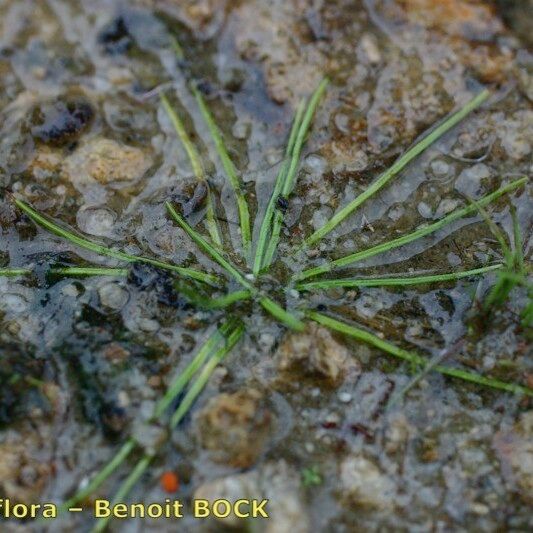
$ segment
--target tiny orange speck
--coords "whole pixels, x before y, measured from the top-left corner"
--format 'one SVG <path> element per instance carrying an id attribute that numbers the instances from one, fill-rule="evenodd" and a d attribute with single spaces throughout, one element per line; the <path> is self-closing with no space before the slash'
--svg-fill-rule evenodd
<path id="1" fill-rule="evenodd" d="M 163 490 L 168 493 L 174 493 L 178 491 L 179 487 L 179 481 L 178 477 L 174 472 L 170 471 L 166 471 L 161 475 L 160 479 L 160 483 Z"/>

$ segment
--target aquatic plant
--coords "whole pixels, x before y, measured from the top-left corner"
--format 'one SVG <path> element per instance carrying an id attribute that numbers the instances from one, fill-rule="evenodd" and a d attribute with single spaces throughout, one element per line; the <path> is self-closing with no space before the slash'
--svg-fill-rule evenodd
<path id="1" fill-rule="evenodd" d="M 492 272 L 498 276 L 498 281 L 489 294 L 486 305 L 492 306 L 503 299 L 516 275 L 523 281 L 526 273 L 521 248 L 520 230 L 515 223 L 515 250 L 512 254 L 500 233 L 495 233 L 504 251 L 504 261 L 468 270 L 420 275 L 402 275 L 308 280 L 407 244 L 432 234 L 461 218 L 480 213 L 487 219 L 485 207 L 525 184 L 526 178 L 514 180 L 437 221 L 407 234 L 297 272 L 285 287 L 286 292 L 298 291 L 301 295 L 299 308 L 286 310 L 259 282 L 262 276 L 272 271 L 282 233 L 285 210 L 296 185 L 300 156 L 317 107 L 326 90 L 328 82 L 325 78 L 308 100 L 303 100 L 297 108 L 283 159 L 259 228 L 257 241 L 253 247 L 249 206 L 236 168 L 225 145 L 222 134 L 199 90 L 192 84 L 191 89 L 231 186 L 238 212 L 241 243 L 241 257 L 238 265 L 232 259 L 239 251 L 230 251 L 218 224 L 216 214 L 216 197 L 209 188 L 199 153 L 187 132 L 183 121 L 163 94 L 161 101 L 187 154 L 194 174 L 208 189 L 205 217 L 206 236 L 193 226 L 172 202 L 166 201 L 165 206 L 169 216 L 197 246 L 200 252 L 212 259 L 221 269 L 216 274 L 174 264 L 149 257 L 132 255 L 82 237 L 40 213 L 19 197 L 11 196 L 15 205 L 39 226 L 76 246 L 128 264 L 143 263 L 174 273 L 176 289 L 195 306 L 208 310 L 225 309 L 229 317 L 219 327 L 215 327 L 185 369 L 178 372 L 155 407 L 151 420 L 166 423 L 170 432 L 175 429 L 198 397 L 215 369 L 245 334 L 248 315 L 228 312 L 235 303 L 247 300 L 261 307 L 283 326 L 298 331 L 304 330 L 306 320 L 312 320 L 334 331 L 370 345 L 389 355 L 422 368 L 424 373 L 434 371 L 471 383 L 517 394 L 533 396 L 533 389 L 518 384 L 508 383 L 455 366 L 442 365 L 440 358 L 435 360 L 397 346 L 366 329 L 346 320 L 309 307 L 306 293 L 332 288 L 407 286 L 419 287 L 442 282 L 451 282 Z M 316 244 L 361 206 L 367 200 L 375 195 L 415 158 L 485 101 L 490 93 L 485 90 L 426 134 L 361 194 L 339 211 L 321 228 L 305 239 L 296 252 L 305 258 L 305 249 Z M 140 457 L 119 487 L 112 501 L 123 501 L 154 459 L 158 450 L 145 451 L 131 436 L 90 482 L 63 505 L 63 510 L 85 500 L 137 450 Z M 50 274 L 57 276 L 126 276 L 129 268 L 88 266 L 79 267 L 51 267 Z M 15 276 L 31 274 L 31 268 L 0 269 L 0 275 Z M 226 279 L 236 282 L 242 288 L 232 291 L 227 290 Z M 108 519 L 99 519 L 93 531 L 103 531 Z M 177 407 L 169 413 L 170 406 L 183 395 Z"/>

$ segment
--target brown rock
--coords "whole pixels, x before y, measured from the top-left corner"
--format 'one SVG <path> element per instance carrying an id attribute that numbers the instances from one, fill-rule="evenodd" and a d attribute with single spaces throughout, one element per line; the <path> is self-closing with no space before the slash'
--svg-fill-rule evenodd
<path id="1" fill-rule="evenodd" d="M 476 37 L 480 39 L 491 37 L 503 29 L 502 24 L 496 16 L 493 9 L 486 3 L 475 0 L 441 0 L 437 2 L 433 0 L 397 0 L 398 4 L 404 8 L 410 20 L 431 28 L 439 30 L 448 34 L 470 38 Z"/>
<path id="2" fill-rule="evenodd" d="M 328 330 L 311 322 L 304 333 L 288 333 L 284 338 L 276 353 L 278 369 L 283 372 L 297 372 L 304 375 L 321 377 L 328 385 L 338 385 L 349 373 L 351 378 L 355 378 L 361 373 L 360 364 L 351 355 L 348 349 L 343 345 L 336 341 Z"/>
<path id="3" fill-rule="evenodd" d="M 82 145 L 70 156 L 65 161 L 63 167 L 63 175 L 75 185 L 84 185 L 94 183 L 99 183 L 104 185 L 115 182 L 133 182 L 141 178 L 153 163 L 151 156 L 138 148 L 121 144 L 113 140 L 102 138 L 95 138 Z"/>
<path id="4" fill-rule="evenodd" d="M 48 478 L 52 473 L 52 466 L 33 457 L 35 450 L 34 433 L 23 437 L 15 433 L 5 435 L 4 439 L 0 444 L 0 494 L 17 502 L 28 504 L 37 502 Z"/>
<path id="5" fill-rule="evenodd" d="M 124 362 L 130 356 L 130 352 L 117 343 L 109 343 L 104 349 L 103 353 L 104 357 L 114 364 L 118 364 Z"/>
<path id="6" fill-rule="evenodd" d="M 342 489 L 342 496 L 346 503 L 358 505 L 362 507 L 380 509 L 391 509 L 394 504 L 393 496 L 395 491 L 393 482 L 382 472 L 376 464 L 368 459 L 358 455 L 352 455 L 344 459 L 340 466 L 340 482 Z"/>
<path id="7" fill-rule="evenodd" d="M 300 490 L 300 484 L 299 475 L 283 461 L 273 463 L 266 463 L 258 469 L 243 474 L 224 477 L 205 483 L 197 488 L 193 498 L 213 500 L 223 498 L 233 502 L 244 497 L 259 500 L 268 499 L 266 510 L 269 515 L 269 519 L 257 523 L 263 533 L 306 533 L 311 530 L 308 518 L 308 513 L 305 508 Z M 228 526 L 238 527 L 243 524 L 234 514 L 228 517 L 218 520 Z"/>
<path id="8" fill-rule="evenodd" d="M 217 462 L 226 463 L 235 467 L 245 468 L 251 466 L 258 458 L 265 449 L 266 440 L 272 425 L 272 416 L 270 412 L 264 405 L 263 396 L 258 390 L 250 388 L 241 390 L 231 394 L 223 393 L 211 399 L 198 415 L 197 420 L 197 427 L 200 441 L 202 446 L 211 451 L 212 458 Z"/>

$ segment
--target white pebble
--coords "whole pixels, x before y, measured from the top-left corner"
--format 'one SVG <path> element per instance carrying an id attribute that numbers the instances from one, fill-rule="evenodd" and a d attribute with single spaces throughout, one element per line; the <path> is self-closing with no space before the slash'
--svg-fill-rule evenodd
<path id="1" fill-rule="evenodd" d="M 343 403 L 349 403 L 352 399 L 352 395 L 346 392 L 340 392 L 338 395 L 339 401 L 341 401 Z"/>
<path id="2" fill-rule="evenodd" d="M 127 303 L 129 296 L 128 291 L 120 286 L 116 283 L 106 283 L 108 284 L 101 286 L 98 292 L 102 305 L 116 310 L 120 309 Z"/>
<path id="3" fill-rule="evenodd" d="M 77 219 L 78 227 L 84 232 L 91 235 L 102 236 L 107 236 L 111 234 L 116 220 L 116 214 L 109 209 L 103 208 L 93 209 L 80 210 L 77 215 Z"/>

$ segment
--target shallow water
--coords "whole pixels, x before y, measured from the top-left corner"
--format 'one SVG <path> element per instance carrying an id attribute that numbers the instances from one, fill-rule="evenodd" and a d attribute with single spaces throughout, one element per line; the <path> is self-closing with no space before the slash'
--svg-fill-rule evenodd
<path id="1" fill-rule="evenodd" d="M 398 236 L 439 218 L 510 179 L 531 174 L 532 107 L 532 57 L 520 21 L 526 16 L 500 2 L 373 0 L 235 2 L 0 0 L 0 267 L 34 267 L 31 278 L 0 278 L 0 379 L 0 458 L 0 495 L 23 501 L 64 501 L 89 480 L 130 434 L 140 435 L 148 448 L 161 435 L 143 426 L 171 378 L 183 369 L 224 312 L 198 311 L 170 288 L 168 278 L 151 269 L 137 269 L 126 278 L 49 278 L 48 265 L 120 264 L 73 246 L 38 228 L 12 206 L 7 190 L 68 227 L 116 249 L 215 272 L 221 271 L 166 217 L 164 203 L 169 198 L 191 213 L 189 219 L 204 234 L 202 192 L 158 96 L 164 90 L 199 148 L 210 187 L 215 192 L 226 251 L 235 260 L 241 251 L 237 211 L 229 184 L 187 83 L 197 80 L 221 130 L 244 186 L 253 217 L 255 237 L 278 170 L 296 105 L 327 74 L 332 81 L 316 114 L 301 162 L 297 188 L 288 205 L 279 256 L 270 274 L 257 282 L 291 309 L 322 306 L 333 316 L 354 321 L 394 343 L 430 356 L 450 349 L 447 362 L 509 381 L 531 385 L 530 332 L 521 325 L 520 312 L 528 302 L 525 289 L 516 289 L 504 307 L 485 319 L 474 300 L 487 292 L 495 276 L 419 288 L 367 288 L 294 295 L 282 290 L 293 272 Z M 418 370 L 338 334 L 325 341 L 330 359 L 345 354 L 357 367 L 342 361 L 339 379 L 327 379 L 330 368 L 316 370 L 307 359 L 283 369 L 280 345 L 296 351 L 289 333 L 258 306 L 243 302 L 233 309 L 248 327 L 244 338 L 213 376 L 192 412 L 172 434 L 129 498 L 151 502 L 167 497 L 158 484 L 162 471 L 176 470 L 182 483 L 176 496 L 186 501 L 211 482 L 241 473 L 261 498 L 269 494 L 276 517 L 256 526 L 261 530 L 379 531 L 527 530 L 532 498 L 531 400 L 430 373 L 389 411 L 385 406 Z M 490 229 L 477 218 L 468 218 L 424 239 L 342 271 L 342 275 L 463 270 L 502 258 Z M 305 257 L 294 252 L 299 243 L 357 195 L 426 130 L 486 86 L 493 90 L 489 101 L 430 148 Z M 526 260 L 531 253 L 531 195 L 523 188 L 492 205 L 491 216 L 512 239 L 511 205 L 515 207 L 522 230 Z M 236 424 L 216 412 L 217 398 L 255 389 L 259 400 L 223 399 L 248 405 L 252 413 Z M 147 523 L 125 522 L 110 524 L 113 531 L 175 530 L 176 523 L 160 520 Z M 48 530 L 91 529 L 91 516 L 71 515 Z M 109 498 L 133 466 L 132 460 L 97 492 Z M 219 530 L 221 523 L 184 518 L 178 530 Z M 314 468 L 321 474 L 318 484 L 305 482 L 305 473 Z M 42 526 L 8 524 L 8 530 L 41 530 Z M 173 39 L 178 39 L 185 57 L 177 60 Z"/>

